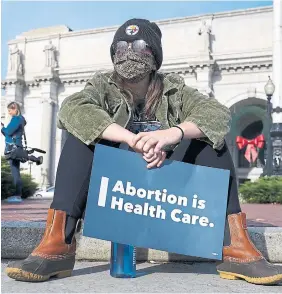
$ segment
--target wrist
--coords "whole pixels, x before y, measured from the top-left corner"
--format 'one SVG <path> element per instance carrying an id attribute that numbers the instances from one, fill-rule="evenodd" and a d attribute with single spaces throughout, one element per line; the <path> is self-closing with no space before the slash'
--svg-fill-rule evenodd
<path id="1" fill-rule="evenodd" d="M 130 147 L 132 144 L 133 139 L 136 135 L 135 134 L 127 130 L 126 130 L 125 134 L 123 138 L 122 143 L 125 143 L 129 145 Z"/>
<path id="2" fill-rule="evenodd" d="M 178 143 L 179 143 L 183 140 L 184 136 L 184 131 L 181 127 L 177 126 L 173 126 L 172 128 L 171 126 L 171 131 L 173 132 L 173 136 L 177 138 Z"/>

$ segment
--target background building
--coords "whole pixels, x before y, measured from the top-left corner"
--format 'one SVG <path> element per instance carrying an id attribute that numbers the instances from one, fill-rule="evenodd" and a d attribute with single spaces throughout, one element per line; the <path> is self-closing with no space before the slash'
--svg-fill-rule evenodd
<path id="1" fill-rule="evenodd" d="M 266 99 L 264 88 L 269 76 L 272 77 L 272 65 L 276 63 L 274 82 L 277 87 L 273 98 L 276 104 L 282 106 L 280 80 L 282 75 L 281 52 L 281 6 L 279 12 L 279 17 L 274 18 L 273 7 L 259 8 L 157 21 L 163 33 L 163 43 L 164 59 L 161 71 L 178 73 L 184 78 L 187 85 L 198 88 L 202 92 L 217 99 L 231 110 L 233 119 L 231 131 L 227 139 L 238 174 L 239 179 L 255 179 L 261 174 L 264 161 L 264 149 L 260 150 L 257 162 L 251 165 L 244 157 L 245 150 L 239 152 L 234 139 L 239 135 L 251 139 L 262 133 L 266 134 L 269 122 L 266 111 Z M 4 105 L 15 100 L 21 103 L 28 123 L 26 129 L 29 146 L 41 148 L 47 151 L 42 166 L 32 166 L 32 175 L 44 186 L 53 184 L 57 165 L 66 134 L 56 127 L 56 114 L 63 100 L 69 95 L 82 89 L 87 81 L 95 71 L 112 69 L 110 54 L 110 45 L 117 27 L 110 27 L 79 31 L 73 31 L 64 25 L 55 27 L 41 28 L 23 33 L 9 42 L 9 56 L 8 73 L 2 84 L 6 95 L 1 99 L 2 111 L 2 119 L 7 119 Z M 274 36 L 278 36 L 279 42 L 273 48 Z M 280 2 L 279 0 L 275 0 L 274 5 Z M 29 170 L 27 163 L 24 167 Z"/>

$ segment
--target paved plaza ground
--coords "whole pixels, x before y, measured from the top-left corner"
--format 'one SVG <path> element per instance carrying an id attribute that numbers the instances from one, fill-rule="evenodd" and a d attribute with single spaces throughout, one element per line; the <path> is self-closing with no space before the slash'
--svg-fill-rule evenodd
<path id="1" fill-rule="evenodd" d="M 261 286 L 250 284 L 240 280 L 225 280 L 220 278 L 215 269 L 215 263 L 172 263 L 158 264 L 142 263 L 137 265 L 138 277 L 134 279 L 120 279 L 112 278 L 109 273 L 109 264 L 105 262 L 77 262 L 72 277 L 61 279 L 54 279 L 48 282 L 38 283 L 17 282 L 7 277 L 4 273 L 7 261 L 2 261 L 2 293 L 270 293 L 282 293 L 282 284 L 275 286 Z"/>
<path id="2" fill-rule="evenodd" d="M 19 204 L 8 204 L 2 201 L 2 214 L 1 219 L 7 221 L 12 221 L 16 220 L 21 221 L 45 221 L 47 216 L 47 211 L 51 203 L 50 199 L 46 200 L 42 199 L 28 199 Z M 242 211 L 247 213 L 248 226 L 262 227 L 282 227 L 282 205 L 278 204 L 241 204 Z"/>

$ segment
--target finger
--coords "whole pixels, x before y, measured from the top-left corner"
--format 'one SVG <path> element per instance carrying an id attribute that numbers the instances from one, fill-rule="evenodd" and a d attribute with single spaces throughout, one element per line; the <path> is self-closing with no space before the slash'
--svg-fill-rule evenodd
<path id="1" fill-rule="evenodd" d="M 143 159 L 144 159 L 148 162 L 151 162 L 157 158 L 157 155 L 152 155 L 154 156 L 148 157 L 144 156 Z"/>
<path id="2" fill-rule="evenodd" d="M 155 154 L 154 149 L 154 147 L 153 147 L 145 154 L 150 154 L 152 156 Z"/>
<path id="3" fill-rule="evenodd" d="M 157 155 L 153 155 L 153 156 L 149 158 L 144 156 L 143 157 L 145 160 L 146 161 L 149 163 L 153 161 L 157 158 Z"/>
<path id="4" fill-rule="evenodd" d="M 152 147 L 148 152 L 144 152 L 143 155 L 148 159 L 152 157 L 156 154 L 157 155 L 154 151 L 154 147 Z"/>
<path id="5" fill-rule="evenodd" d="M 133 146 L 137 144 L 136 143 L 140 140 L 145 136 L 148 135 L 144 132 L 142 132 L 138 133 L 133 139 L 132 142 Z"/>
<path id="6" fill-rule="evenodd" d="M 137 142 L 141 139 L 141 137 L 140 133 L 136 135 L 132 140 L 132 146 L 135 146 Z"/>
<path id="7" fill-rule="evenodd" d="M 154 158 L 158 157 L 158 155 L 154 153 L 155 154 L 145 155 L 143 152 L 143 156 L 145 156 L 147 160 L 148 159 Z"/>
<path id="8" fill-rule="evenodd" d="M 157 167 L 160 167 L 162 165 L 166 158 L 166 152 L 163 151 L 162 153 L 162 157 L 158 164 L 157 163 Z"/>
<path id="9" fill-rule="evenodd" d="M 153 167 L 156 167 L 159 162 L 161 158 L 159 157 L 156 158 L 156 159 L 147 165 L 148 170 L 149 169 Z"/>
<path id="10" fill-rule="evenodd" d="M 146 159 L 150 159 L 154 157 L 156 155 L 154 152 L 153 154 L 147 153 L 143 153 L 143 155 Z"/>
<path id="11" fill-rule="evenodd" d="M 163 141 L 159 141 L 156 145 L 154 149 L 154 152 L 158 154 L 160 153 L 163 147 L 165 147 L 165 142 Z"/>
<path id="12" fill-rule="evenodd" d="M 143 151 L 146 152 L 148 152 L 151 148 L 152 150 L 152 147 L 158 143 L 158 140 L 154 138 L 151 137 L 145 144 L 143 148 Z"/>
<path id="13" fill-rule="evenodd" d="M 143 148 L 146 143 L 150 138 L 149 136 L 145 136 L 141 138 L 135 145 L 135 147 L 141 151 L 143 151 Z"/>

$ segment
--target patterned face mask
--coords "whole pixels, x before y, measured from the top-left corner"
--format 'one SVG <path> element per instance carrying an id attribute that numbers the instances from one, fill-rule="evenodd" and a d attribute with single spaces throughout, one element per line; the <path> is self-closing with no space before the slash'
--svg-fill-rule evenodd
<path id="1" fill-rule="evenodd" d="M 136 53 L 129 49 L 121 54 L 115 54 L 114 59 L 114 68 L 119 75 L 125 80 L 132 83 L 136 83 L 142 80 L 149 74 L 156 69 L 155 60 L 152 54 L 144 52 L 142 53 Z"/>

